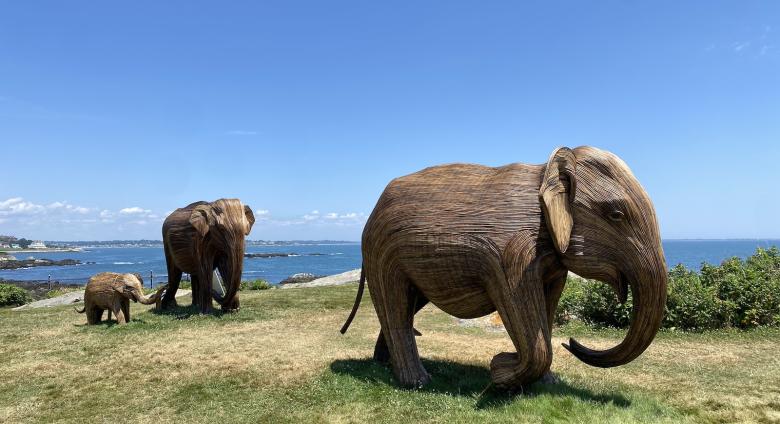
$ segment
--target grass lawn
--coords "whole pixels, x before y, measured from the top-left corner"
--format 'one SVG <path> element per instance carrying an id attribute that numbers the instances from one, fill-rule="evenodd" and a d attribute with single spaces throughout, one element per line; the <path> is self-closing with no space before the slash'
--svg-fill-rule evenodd
<path id="1" fill-rule="evenodd" d="M 390 369 L 370 360 L 379 326 L 368 296 L 364 296 L 363 306 L 346 336 L 337 333 L 353 302 L 356 286 L 332 287 L 242 292 L 240 313 L 200 317 L 189 306 L 158 314 L 141 305 L 133 304 L 133 322 L 124 326 L 109 324 L 87 327 L 85 316 L 67 307 L 18 312 L 0 308 L 0 422 L 56 421 L 73 422 L 332 422 L 513 422 L 780 422 L 780 329 L 711 332 L 699 334 L 668 332 L 660 334 L 648 351 L 630 365 L 611 369 L 592 368 L 578 361 L 559 345 L 571 336 L 590 346 L 608 347 L 621 339 L 622 331 L 588 329 L 578 324 L 556 329 L 553 370 L 562 378 L 556 385 L 534 385 L 523 393 L 508 394 L 489 387 L 489 361 L 497 352 L 514 350 L 506 333 L 457 326 L 449 315 L 429 306 L 418 314 L 416 326 L 423 334 L 417 341 L 433 383 L 423 390 L 413 391 L 396 388 Z"/>

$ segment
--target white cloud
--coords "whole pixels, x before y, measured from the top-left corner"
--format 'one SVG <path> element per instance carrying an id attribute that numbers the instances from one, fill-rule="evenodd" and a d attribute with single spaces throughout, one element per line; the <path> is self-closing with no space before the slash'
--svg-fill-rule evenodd
<path id="1" fill-rule="evenodd" d="M 119 211 L 119 214 L 126 215 L 143 215 L 151 213 L 151 210 L 145 209 L 143 209 L 139 207 L 127 207 L 129 208 L 124 208 Z"/>
<path id="2" fill-rule="evenodd" d="M 15 198 L 11 198 L 4 201 L 0 202 L 0 215 L 20 215 L 41 213 L 45 210 L 44 206 L 25 201 L 23 198 L 17 197 Z"/>
<path id="3" fill-rule="evenodd" d="M 0 232 L 22 237 L 48 239 L 110 239 L 126 229 L 130 231 L 134 228 L 148 227 L 163 220 L 151 210 L 138 207 L 124 208 L 118 211 L 102 208 L 92 208 L 70 204 L 66 201 L 56 201 L 43 205 L 28 201 L 20 197 L 15 197 L 0 201 Z M 135 233 L 141 236 L 148 237 L 147 233 Z"/>
<path id="4" fill-rule="evenodd" d="M 733 48 L 734 46 L 734 51 L 738 53 L 740 52 L 751 45 L 751 42 L 747 41 L 745 42 L 738 42 L 734 43 Z"/>

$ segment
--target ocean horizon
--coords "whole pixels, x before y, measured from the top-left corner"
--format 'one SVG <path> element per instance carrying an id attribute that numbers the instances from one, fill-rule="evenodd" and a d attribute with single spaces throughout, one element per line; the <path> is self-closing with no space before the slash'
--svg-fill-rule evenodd
<path id="1" fill-rule="evenodd" d="M 14 270 L 0 270 L 0 280 L 45 281 L 49 279 L 64 283 L 85 284 L 89 277 L 100 272 L 140 272 L 147 286 L 152 280 L 156 284 L 167 281 L 167 271 L 161 242 L 157 245 L 155 240 L 114 240 L 102 242 L 89 241 L 57 243 L 81 247 L 82 251 L 9 253 L 20 259 L 75 259 L 81 261 L 82 265 L 23 268 Z M 344 272 L 361 266 L 360 242 L 328 240 L 263 241 L 248 240 L 246 253 L 275 253 L 288 255 L 268 258 L 245 258 L 243 278 L 248 280 L 263 279 L 276 284 L 293 274 L 308 273 L 325 276 Z M 758 247 L 766 249 L 780 244 L 780 239 L 666 239 L 662 241 L 669 269 L 680 263 L 690 269 L 698 271 L 703 263 L 716 265 L 731 257 L 745 258 L 753 254 Z M 147 245 L 126 246 L 132 242 L 139 242 Z"/>

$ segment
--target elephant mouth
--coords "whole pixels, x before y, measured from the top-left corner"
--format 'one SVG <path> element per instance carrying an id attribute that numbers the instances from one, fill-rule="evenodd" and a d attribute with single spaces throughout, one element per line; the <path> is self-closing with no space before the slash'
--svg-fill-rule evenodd
<path id="1" fill-rule="evenodd" d="M 627 300 L 629 288 L 629 281 L 625 274 L 621 271 L 618 271 L 618 275 L 615 281 L 611 284 L 617 295 L 618 300 L 621 304 L 625 304 Z"/>

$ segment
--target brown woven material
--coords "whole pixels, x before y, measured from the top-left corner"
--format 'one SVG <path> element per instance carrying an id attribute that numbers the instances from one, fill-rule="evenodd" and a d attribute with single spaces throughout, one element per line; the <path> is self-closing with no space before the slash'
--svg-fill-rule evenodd
<path id="1" fill-rule="evenodd" d="M 108 311 L 108 320 L 113 312 L 119 324 L 123 324 L 130 321 L 130 313 L 129 304 L 130 300 L 147 305 L 158 303 L 166 286 L 161 286 L 152 296 L 146 297 L 143 292 L 143 281 L 140 275 L 128 273 L 124 274 L 106 272 L 97 274 L 90 278 L 85 288 L 84 303 L 82 310 L 75 310 L 80 313 L 86 313 L 88 324 L 97 324 L 101 322 L 104 311 Z"/>
<path id="2" fill-rule="evenodd" d="M 162 231 L 169 281 L 169 287 L 162 301 L 162 306 L 167 307 L 176 303 L 175 297 L 183 272 L 191 275 L 193 304 L 198 305 L 201 312 L 208 313 L 212 307 L 212 299 L 216 300 L 224 310 L 234 310 L 239 308 L 239 289 L 242 275 L 245 246 L 245 238 L 250 232 L 255 220 L 252 210 L 238 199 L 220 199 L 213 202 L 196 202 L 172 212 L 164 221 Z M 225 285 L 225 296 L 213 289 L 213 272 L 217 268 Z"/>
<path id="3" fill-rule="evenodd" d="M 655 212 L 649 197 L 626 165 L 612 153 L 589 147 L 555 149 L 546 165 L 512 164 L 495 168 L 466 164 L 436 166 L 393 180 L 383 192 L 365 226 L 362 239 L 363 271 L 382 328 L 373 354 L 377 360 L 389 360 L 401 385 L 419 387 L 430 379 L 419 358 L 413 332 L 413 315 L 428 302 L 459 318 L 481 317 L 497 310 L 518 352 L 497 354 L 491 364 L 492 379 L 498 387 L 516 387 L 537 380 L 549 371 L 552 360 L 551 335 L 552 319 L 569 270 L 584 277 L 598 279 L 612 285 L 623 300 L 631 287 L 635 312 L 626 337 L 619 345 L 605 351 L 593 351 L 572 340 L 567 348 L 582 361 L 595 366 L 609 367 L 627 363 L 642 353 L 652 341 L 660 325 L 666 296 L 666 269 Z"/>

